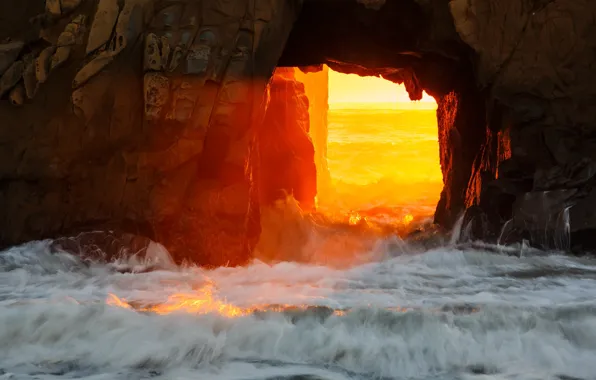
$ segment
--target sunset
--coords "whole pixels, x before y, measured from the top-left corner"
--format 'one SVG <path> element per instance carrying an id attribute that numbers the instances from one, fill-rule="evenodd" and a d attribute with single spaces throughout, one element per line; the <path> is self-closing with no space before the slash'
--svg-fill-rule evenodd
<path id="1" fill-rule="evenodd" d="M 410 100 L 404 85 L 399 85 L 378 77 L 362 77 L 355 74 L 344 74 L 329 70 L 329 106 L 332 108 L 344 108 L 345 103 L 354 103 L 365 104 L 367 108 L 372 107 L 374 103 L 382 105 L 382 108 L 389 108 L 436 109 L 436 101 L 429 95 L 424 93 L 422 101 L 414 102 Z"/>
<path id="2" fill-rule="evenodd" d="M 377 77 L 363 77 L 353 74 L 343 74 L 329 70 L 329 99 L 327 161 L 334 189 L 331 197 L 325 197 L 321 194 L 323 206 L 346 207 L 352 209 L 361 209 L 380 204 L 385 205 L 384 211 L 392 209 L 400 219 L 407 215 L 400 214 L 402 205 L 408 205 L 409 212 L 420 217 L 432 215 L 442 188 L 442 177 L 439 160 L 438 132 L 435 111 L 437 106 L 434 98 L 425 93 L 421 101 L 411 101 L 405 87 Z"/>
<path id="3" fill-rule="evenodd" d="M 596 0 L 0 0 L 0 380 L 596 380 Z"/>

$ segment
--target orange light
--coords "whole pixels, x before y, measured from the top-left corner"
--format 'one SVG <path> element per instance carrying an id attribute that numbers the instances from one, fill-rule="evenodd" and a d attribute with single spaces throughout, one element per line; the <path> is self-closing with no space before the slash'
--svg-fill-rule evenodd
<path id="1" fill-rule="evenodd" d="M 414 219 L 414 216 L 412 214 L 408 214 L 404 216 L 403 219 L 402 218 L 404 224 L 407 225 L 411 223 Z"/>
<path id="2" fill-rule="evenodd" d="M 194 314 L 206 314 L 215 313 L 229 317 L 236 317 L 250 314 L 252 310 L 241 308 L 230 304 L 218 299 L 213 296 L 213 284 L 209 283 L 192 294 L 176 294 L 169 296 L 165 303 L 156 305 L 137 307 L 132 307 L 129 303 L 113 294 L 109 294 L 106 303 L 112 306 L 116 306 L 144 312 L 152 312 L 158 314 L 168 314 L 176 312 L 184 312 Z"/>
<path id="3" fill-rule="evenodd" d="M 354 213 L 349 216 L 349 224 L 354 225 L 359 224 L 363 219 L 363 217 L 357 213 Z"/>
<path id="4" fill-rule="evenodd" d="M 132 307 L 126 302 L 122 300 L 114 294 L 110 293 L 105 303 L 111 306 L 115 306 L 124 308 L 128 309 L 132 309 Z"/>
<path id="5" fill-rule="evenodd" d="M 349 225 L 358 225 L 366 215 L 367 224 L 374 223 L 381 218 L 385 221 L 392 219 L 395 225 L 409 226 L 418 216 L 427 217 L 431 216 L 438 201 L 443 184 L 439 160 L 438 129 L 436 115 L 437 102 L 425 92 L 421 101 L 415 102 L 411 101 L 405 87 L 378 77 L 363 77 L 353 74 L 343 74 L 329 70 L 329 101 L 327 151 L 327 163 L 331 177 L 332 187 L 319 191 L 319 203 L 321 211 L 338 215 L 349 210 Z M 377 210 L 377 214 L 369 212 L 371 208 Z M 408 205 L 408 213 L 402 210 Z"/>
<path id="6" fill-rule="evenodd" d="M 344 74 L 329 70 L 329 102 L 330 108 L 335 108 L 339 105 L 347 103 L 356 103 L 370 105 L 383 105 L 383 107 L 389 106 L 392 108 L 398 107 L 402 109 L 407 108 L 418 109 L 423 108 L 432 109 L 436 109 L 436 100 L 424 91 L 423 98 L 418 102 L 412 102 L 409 97 L 404 85 L 399 85 L 379 77 L 362 77 L 355 74 Z"/>

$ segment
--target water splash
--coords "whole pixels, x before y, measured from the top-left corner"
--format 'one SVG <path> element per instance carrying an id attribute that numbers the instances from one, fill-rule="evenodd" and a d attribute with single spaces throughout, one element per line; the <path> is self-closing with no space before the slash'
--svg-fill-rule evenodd
<path id="1" fill-rule="evenodd" d="M 462 235 L 462 229 L 464 221 L 465 215 L 465 213 L 461 213 L 458 217 L 454 226 L 452 230 L 449 242 L 449 246 L 455 246 L 459 241 Z"/>
<path id="2" fill-rule="evenodd" d="M 511 231 L 513 227 L 513 219 L 508 219 L 503 225 L 499 234 L 499 236 L 497 240 L 497 246 L 502 246 L 505 238 L 507 237 L 509 232 L 511 232 Z"/>
<path id="3" fill-rule="evenodd" d="M 466 378 L 486 367 L 495 377 L 529 379 L 534 372 L 548 379 L 560 374 L 588 379 L 594 371 L 596 308 L 593 298 L 595 262 L 554 255 L 518 257 L 491 254 L 485 249 L 440 248 L 419 254 L 398 255 L 344 269 L 286 262 L 272 265 L 256 262 L 245 268 L 221 268 L 207 271 L 190 267 L 136 274 L 114 272 L 98 264 L 91 272 L 75 266 L 65 271 L 60 261 L 45 260 L 46 250 L 38 248 L 39 262 L 29 259 L 17 262 L 9 272 L 0 272 L 0 367 L 15 374 L 17 379 L 54 379 L 60 371 L 65 378 L 154 378 L 159 380 L 196 377 L 226 380 L 248 378 L 262 380 L 283 374 L 289 378 L 311 374 L 327 379 L 418 379 L 422 380 Z"/>
<path id="4" fill-rule="evenodd" d="M 570 213 L 572 205 L 566 207 L 561 211 L 557 217 L 556 227 L 554 233 L 554 239 L 555 249 L 563 251 L 569 251 L 571 248 L 571 236 Z"/>

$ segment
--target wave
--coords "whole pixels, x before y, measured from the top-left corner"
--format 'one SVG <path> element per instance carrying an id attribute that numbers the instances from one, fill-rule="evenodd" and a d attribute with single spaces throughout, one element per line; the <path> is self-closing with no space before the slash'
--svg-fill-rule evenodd
<path id="1" fill-rule="evenodd" d="M 350 238 L 364 242 L 352 252 L 362 258 L 342 266 L 313 261 L 314 253 L 305 260 L 270 262 L 256 260 L 246 267 L 206 270 L 191 266 L 174 266 L 164 247 L 152 242 L 146 255 L 122 256 L 110 261 L 81 258 L 56 249 L 51 241 L 33 242 L 0 253 L 0 369 L 13 378 L 166 379 L 176 378 L 243 379 L 464 379 L 488 376 L 493 379 L 591 379 L 596 371 L 596 300 L 596 262 L 588 258 L 570 258 L 558 253 L 536 252 L 520 257 L 492 252 L 481 246 L 452 245 L 422 250 L 397 238 L 374 235 L 369 230 L 331 224 L 313 233 L 311 219 L 302 219 L 312 235 L 307 249 L 318 249 L 331 238 L 333 253 L 350 253 L 340 240 Z M 344 227 L 350 233 L 337 233 Z"/>
<path id="2" fill-rule="evenodd" d="M 74 363 L 80 368 L 100 368 L 111 373 L 123 369 L 165 372 L 181 368 L 215 371 L 234 362 L 276 362 L 280 366 L 309 366 L 317 368 L 330 368 L 332 373 L 340 370 L 375 378 L 423 378 L 484 368 L 489 372 L 509 374 L 532 372 L 590 378 L 596 369 L 593 359 L 596 348 L 596 317 L 593 310 L 580 309 L 561 318 L 560 312 L 497 307 L 485 307 L 476 312 L 462 315 L 450 312 L 432 312 L 421 310 L 398 312 L 375 309 L 359 309 L 342 316 L 332 315 L 326 318 L 306 314 L 294 319 L 285 313 L 271 313 L 231 319 L 214 314 L 197 316 L 184 314 L 162 316 L 146 315 L 125 309 L 98 304 L 59 303 L 19 305 L 4 308 L 0 314 L 0 334 L 2 365 L 6 368 L 18 368 L 30 365 L 54 368 L 57 364 Z"/>

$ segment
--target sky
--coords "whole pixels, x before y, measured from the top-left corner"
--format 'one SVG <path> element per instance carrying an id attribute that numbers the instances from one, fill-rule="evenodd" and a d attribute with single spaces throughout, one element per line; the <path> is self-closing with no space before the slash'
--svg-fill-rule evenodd
<path id="1" fill-rule="evenodd" d="M 342 74 L 330 70 L 329 75 L 329 103 L 332 108 L 334 104 L 343 103 L 411 103 L 412 108 L 436 108 L 436 103 L 434 98 L 425 93 L 421 102 L 411 102 L 405 89 L 405 85 L 399 85 L 377 77 L 363 77 L 353 74 Z"/>

